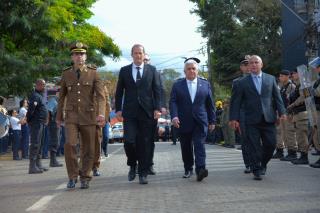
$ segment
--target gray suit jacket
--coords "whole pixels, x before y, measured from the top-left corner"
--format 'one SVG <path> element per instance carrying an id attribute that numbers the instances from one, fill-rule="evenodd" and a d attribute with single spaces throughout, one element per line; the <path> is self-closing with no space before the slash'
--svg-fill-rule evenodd
<path id="1" fill-rule="evenodd" d="M 237 83 L 233 84 L 231 100 L 230 107 L 230 120 L 240 120 L 240 109 L 244 110 L 245 118 L 245 122 L 248 124 L 258 124 L 264 116 L 265 121 L 269 123 L 275 123 L 277 119 L 277 112 L 280 116 L 286 113 L 284 106 L 275 78 L 271 75 L 262 72 L 262 78 L 261 95 L 257 91 L 252 78 L 251 75 L 249 75 L 237 81 Z"/>

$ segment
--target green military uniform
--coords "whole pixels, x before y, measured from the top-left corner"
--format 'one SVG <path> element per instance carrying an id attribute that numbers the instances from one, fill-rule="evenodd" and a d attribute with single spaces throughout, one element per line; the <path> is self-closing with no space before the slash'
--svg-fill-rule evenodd
<path id="1" fill-rule="evenodd" d="M 225 103 L 228 104 L 224 106 L 223 109 L 221 121 L 222 129 L 224 138 L 224 142 L 225 146 L 229 147 L 233 147 L 235 144 L 235 134 L 234 130 L 230 127 L 228 123 L 229 121 L 229 114 L 230 108 L 229 104 Z"/>
<path id="2" fill-rule="evenodd" d="M 63 121 L 63 112 L 65 112 L 65 122 L 66 142 L 64 146 L 65 152 L 65 159 L 69 180 L 76 180 L 80 172 L 80 177 L 81 181 L 91 181 L 91 171 L 93 166 L 95 146 L 95 138 L 97 121 L 96 120 L 96 115 L 100 115 L 105 116 L 105 111 L 106 101 L 102 81 L 99 77 L 96 68 L 94 67 L 84 65 L 79 70 L 75 70 L 74 67 L 70 67 L 64 70 L 62 76 L 56 120 Z M 81 158 L 82 165 L 80 169 L 77 157 L 76 146 L 78 142 L 78 134 L 80 134 L 81 141 L 80 146 L 82 151 Z M 83 46 L 77 43 L 76 50 L 82 51 Z M 94 106 L 96 102 L 97 107 Z"/>

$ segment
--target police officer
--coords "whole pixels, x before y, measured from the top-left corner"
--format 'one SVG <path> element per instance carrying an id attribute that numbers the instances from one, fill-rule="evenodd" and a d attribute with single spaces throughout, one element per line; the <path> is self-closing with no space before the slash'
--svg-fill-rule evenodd
<path id="1" fill-rule="evenodd" d="M 308 150 L 309 146 L 308 141 L 308 114 L 306 110 L 305 100 L 303 95 L 300 95 L 300 86 L 299 75 L 295 69 L 293 72 L 292 70 L 292 78 L 296 86 L 295 90 L 290 94 L 289 102 L 290 104 L 287 108 L 288 114 L 292 114 L 293 116 L 293 120 L 296 132 L 296 136 L 298 148 L 298 150 L 301 154 L 299 159 L 295 159 L 291 161 L 294 164 L 307 164 L 309 163 L 308 158 Z"/>
<path id="2" fill-rule="evenodd" d="M 94 157 L 96 125 L 104 126 L 105 120 L 105 109 L 106 101 L 103 87 L 103 83 L 99 77 L 96 68 L 85 64 L 87 57 L 87 46 L 80 42 L 73 44 L 70 49 L 73 66 L 67 68 L 63 71 L 60 85 L 61 85 L 59 97 L 56 121 L 59 127 L 63 119 L 63 113 L 65 110 L 65 120 L 66 142 L 64 146 L 65 152 L 65 158 L 69 181 L 66 188 L 75 188 L 78 175 L 80 175 L 81 187 L 83 189 L 89 188 L 89 181 L 92 179 L 91 172 L 93 165 Z M 78 134 L 80 134 L 81 142 L 80 144 L 82 152 L 80 156 L 82 164 L 81 168 L 79 167 L 76 148 L 78 141 Z M 97 107 L 94 106 L 96 102 Z"/>
<path id="3" fill-rule="evenodd" d="M 277 150 L 276 155 L 279 154 L 279 155 L 283 154 L 283 150 L 284 146 L 286 146 L 288 150 L 288 155 L 280 158 L 281 161 L 291 161 L 297 158 L 297 149 L 296 134 L 294 126 L 293 118 L 292 114 L 290 117 L 289 115 L 287 120 L 281 120 L 280 123 L 280 129 L 283 133 L 284 139 L 283 137 L 283 142 L 279 141 L 277 143 Z M 289 97 L 290 95 L 294 90 L 296 86 L 292 83 L 290 79 L 289 80 L 290 71 L 286 70 L 282 70 L 279 75 L 279 79 L 282 85 L 280 89 L 280 93 L 286 109 L 287 108 L 289 104 Z M 283 143 L 284 144 L 279 144 L 279 143 Z"/>
<path id="4" fill-rule="evenodd" d="M 45 82 L 43 79 L 39 79 L 36 81 L 35 90 L 31 95 L 29 99 L 29 108 L 27 114 L 27 121 L 30 128 L 31 137 L 30 144 L 31 142 L 29 156 L 30 160 L 29 169 L 29 174 L 41 173 L 48 170 L 48 169 L 42 166 L 40 158 L 41 158 L 41 150 L 43 145 L 42 143 L 43 141 L 45 124 L 47 124 L 48 120 L 48 112 L 44 100 L 43 96 L 43 92 L 45 88 Z"/>

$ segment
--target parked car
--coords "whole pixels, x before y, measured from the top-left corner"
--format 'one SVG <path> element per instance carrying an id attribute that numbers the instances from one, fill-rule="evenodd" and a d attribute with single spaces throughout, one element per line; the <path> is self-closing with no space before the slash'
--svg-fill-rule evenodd
<path id="1" fill-rule="evenodd" d="M 124 132 L 123 129 L 123 123 L 121 122 L 117 122 L 119 123 L 115 123 L 112 127 L 112 130 L 113 142 L 122 142 L 124 141 L 123 132 Z"/>
<path id="2" fill-rule="evenodd" d="M 108 135 L 108 141 L 109 143 L 113 143 L 114 142 L 113 139 L 113 135 L 112 128 L 109 124 Z"/>

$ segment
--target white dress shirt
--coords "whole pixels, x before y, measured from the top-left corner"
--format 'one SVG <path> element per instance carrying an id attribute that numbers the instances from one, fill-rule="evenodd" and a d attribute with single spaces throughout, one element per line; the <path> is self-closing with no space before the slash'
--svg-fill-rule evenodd
<path id="1" fill-rule="evenodd" d="M 21 130 L 21 124 L 19 122 L 20 120 L 16 117 L 11 116 L 10 119 L 10 123 L 13 130 Z"/>
<path id="2" fill-rule="evenodd" d="M 191 81 L 192 80 L 187 80 L 187 82 L 189 93 L 193 104 L 197 90 L 197 78 L 195 78 L 195 79 Z"/>
<path id="3" fill-rule="evenodd" d="M 133 63 L 132 66 L 132 76 L 135 82 L 136 82 L 137 72 L 137 68 L 135 67 L 140 67 L 140 74 L 142 79 L 143 73 L 144 64 L 143 62 L 140 66 L 136 65 Z"/>

